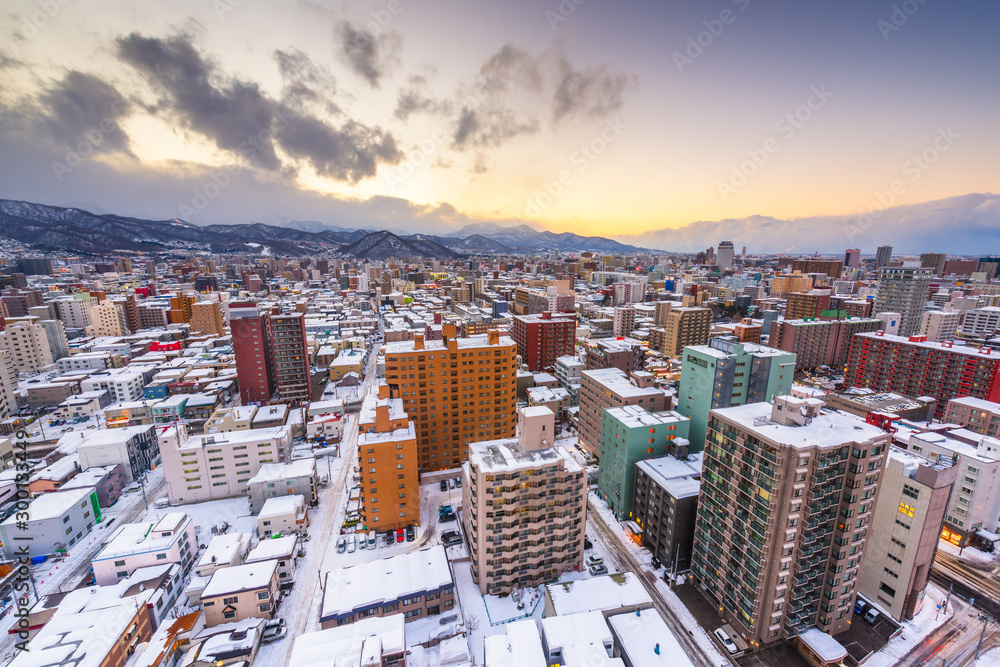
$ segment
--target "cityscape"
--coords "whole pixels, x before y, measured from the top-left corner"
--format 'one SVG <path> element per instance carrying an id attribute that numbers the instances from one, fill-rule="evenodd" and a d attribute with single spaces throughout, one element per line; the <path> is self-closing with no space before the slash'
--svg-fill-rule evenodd
<path id="1" fill-rule="evenodd" d="M 282 5 L 235 0 L 144 7 L 107 1 L 12 0 L 0 26 L 0 454 L 0 667 L 1000 667 L 1000 198 L 996 190 L 996 5 L 964 10 L 938 2 L 760 3 L 755 0 L 614 4 L 598 0 L 499 3 L 304 1 Z"/>

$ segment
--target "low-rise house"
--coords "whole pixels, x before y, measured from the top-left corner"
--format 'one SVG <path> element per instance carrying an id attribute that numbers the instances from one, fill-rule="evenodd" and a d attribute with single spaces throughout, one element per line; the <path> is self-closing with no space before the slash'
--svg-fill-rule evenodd
<path id="1" fill-rule="evenodd" d="M 257 618 L 272 619 L 276 611 L 279 582 L 277 572 L 277 561 L 270 560 L 248 564 L 217 570 L 212 576 L 201 597 L 208 628 L 221 624 L 253 617 Z"/>
<path id="2" fill-rule="evenodd" d="M 288 406 L 284 404 L 276 404 L 259 408 L 256 413 L 252 421 L 252 429 L 258 429 L 272 428 L 284 426 L 288 417 Z"/>
<path id="3" fill-rule="evenodd" d="M 99 506 L 103 508 L 110 507 L 116 503 L 123 493 L 128 483 L 122 464 L 114 464 L 105 466 L 95 466 L 77 474 L 63 484 L 61 490 L 92 488 L 97 494 Z"/>
<path id="4" fill-rule="evenodd" d="M 296 560 L 299 548 L 298 544 L 299 538 L 295 535 L 285 535 L 281 537 L 261 540 L 249 553 L 246 558 L 246 563 L 255 563 L 274 559 L 278 564 L 278 577 L 282 587 L 290 587 L 293 583 L 296 570 Z"/>
<path id="5" fill-rule="evenodd" d="M 327 667 L 331 665 L 376 665 L 382 667 L 400 667 L 406 664 L 405 622 L 401 613 L 380 617 L 368 617 L 343 627 L 334 627 L 304 634 L 298 636 L 292 648 L 288 664 L 298 667 Z"/>
<path id="6" fill-rule="evenodd" d="M 68 550 L 92 530 L 95 524 L 102 520 L 97 495 L 93 488 L 86 488 L 45 493 L 32 500 L 27 510 L 28 518 L 12 516 L 0 524 L 0 537 L 5 552 L 9 558 L 16 558 L 24 548 L 30 556 L 49 555 L 61 550 Z"/>
<path id="7" fill-rule="evenodd" d="M 271 463 L 261 465 L 256 475 L 247 482 L 251 514 L 258 514 L 268 499 L 290 495 L 303 495 L 311 506 L 315 506 L 318 502 L 317 488 L 318 484 L 317 471 L 315 458 L 293 460 L 287 464 Z"/>
<path id="8" fill-rule="evenodd" d="M 252 406 L 240 406 L 229 408 L 218 408 L 209 418 L 204 427 L 204 433 L 210 434 L 249 430 L 253 428 L 252 423 L 258 408 Z"/>
<path id="9" fill-rule="evenodd" d="M 138 568 L 171 563 L 178 563 L 185 573 L 190 569 L 197 551 L 197 541 L 193 522 L 189 516 L 182 512 L 173 512 L 154 522 L 147 522 L 120 525 L 92 560 L 92 568 L 96 582 L 100 585 L 110 585 L 127 577 Z"/>
<path id="10" fill-rule="evenodd" d="M 76 457 L 71 456 L 60 459 L 40 470 L 33 472 L 30 476 L 28 484 L 28 490 L 32 495 L 59 490 L 74 477 L 78 474 L 79 470 Z"/>
<path id="11" fill-rule="evenodd" d="M 148 471 L 159 461 L 160 455 L 159 446 L 154 427 L 150 425 L 98 430 L 87 436 L 77 449 L 81 469 L 85 470 L 92 467 L 121 464 L 128 480 L 131 483 Z"/>
<path id="12" fill-rule="evenodd" d="M 275 535 L 291 533 L 300 534 L 305 533 L 309 525 L 308 512 L 304 497 L 300 495 L 267 498 L 258 516 L 258 536 L 262 539 Z"/>

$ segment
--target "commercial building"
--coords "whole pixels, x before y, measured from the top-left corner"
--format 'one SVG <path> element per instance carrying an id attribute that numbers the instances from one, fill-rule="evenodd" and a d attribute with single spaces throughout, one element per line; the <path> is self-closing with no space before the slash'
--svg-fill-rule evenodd
<path id="1" fill-rule="evenodd" d="M 994 306 L 987 306 L 966 312 L 961 326 L 961 330 L 964 336 L 980 337 L 993 336 L 996 332 L 1000 331 L 1000 307 Z"/>
<path id="2" fill-rule="evenodd" d="M 956 311 L 925 311 L 922 315 L 919 330 L 919 334 L 927 337 L 928 341 L 937 342 L 952 341 L 956 339 L 958 330 L 961 320 L 961 313 Z"/>
<path id="3" fill-rule="evenodd" d="M 222 304 L 218 301 L 200 301 L 192 304 L 190 324 L 192 333 L 216 336 L 223 336 L 225 332 L 225 326 L 222 311 Z"/>
<path id="4" fill-rule="evenodd" d="M 519 315 L 514 317 L 512 323 L 511 336 L 517 345 L 517 352 L 523 363 L 532 373 L 553 368 L 558 357 L 572 354 L 575 345 L 576 317 L 571 313 L 553 313 L 546 311 L 538 315 Z"/>
<path id="5" fill-rule="evenodd" d="M 779 396 L 772 402 L 712 410 L 709 421 L 692 560 L 692 577 L 695 585 L 756 652 L 773 644 L 786 641 L 813 628 L 834 636 L 849 628 L 859 573 L 865 555 L 869 525 L 877 497 L 891 435 L 878 428 L 839 413 L 821 414 L 822 401 Z"/>
<path id="6" fill-rule="evenodd" d="M 882 268 L 879 275 L 878 292 L 874 308 L 875 313 L 887 312 L 900 313 L 899 335 L 908 336 L 918 332 L 925 305 L 929 299 L 930 281 L 934 278 L 933 269 L 909 267 Z"/>
<path id="7" fill-rule="evenodd" d="M 725 270 L 732 269 L 734 256 L 734 247 L 732 241 L 721 241 L 718 246 L 717 259 L 717 264 L 720 269 Z"/>
<path id="8" fill-rule="evenodd" d="M 133 482 L 155 467 L 160 458 L 159 442 L 153 425 L 141 425 L 93 431 L 77 448 L 80 466 L 84 470 L 91 468 L 120 464 L 128 481 Z"/>
<path id="9" fill-rule="evenodd" d="M 954 398 L 969 396 L 1000 403 L 1000 353 L 990 349 L 959 345 L 948 342 L 940 343 L 928 342 L 924 336 L 901 337 L 877 332 L 857 334 L 852 339 L 844 382 L 845 386 L 863 387 L 883 392 L 890 391 L 910 396 L 931 396 L 938 400 L 937 417 L 942 417 L 947 402 Z"/>
<path id="10" fill-rule="evenodd" d="M 279 587 L 279 579 L 277 573 L 277 560 L 268 560 L 260 562 L 219 569 L 213 573 L 201 596 L 201 603 L 204 610 L 206 626 L 211 627 L 250 618 L 273 619 L 276 610 Z"/>
<path id="11" fill-rule="evenodd" d="M 291 313 L 271 316 L 272 352 L 274 356 L 274 377 L 279 401 L 288 404 L 297 404 L 309 401 L 311 397 L 310 359 L 306 335 L 305 318 L 304 313 Z"/>
<path id="12" fill-rule="evenodd" d="M 358 419 L 358 465 L 361 472 L 361 497 L 364 517 L 368 528 L 384 531 L 420 524 L 418 445 L 414 425 L 403 408 L 403 400 L 390 396 L 390 387 L 385 383 L 378 385 L 377 392 L 366 395 Z M 439 463 L 436 451 L 431 451 L 431 466 Z"/>
<path id="13" fill-rule="evenodd" d="M 191 503 L 246 495 L 250 481 L 259 471 L 263 464 L 278 463 L 291 445 L 291 433 L 288 426 L 190 437 L 179 444 L 176 438 L 164 437 L 161 451 L 168 494 L 172 503 Z M 163 427 L 169 436 L 174 427 Z"/>
<path id="14" fill-rule="evenodd" d="M 271 342 L 269 317 L 258 309 L 256 304 L 241 302 L 229 304 L 230 327 L 236 360 L 241 402 L 244 406 L 252 404 L 265 404 L 270 401 L 276 390 Z"/>
<path id="15" fill-rule="evenodd" d="M 413 340 L 385 344 L 386 381 L 402 399 L 404 410 L 413 421 L 419 449 L 419 466 L 423 471 L 457 467 L 466 457 L 469 442 L 514 436 L 516 426 L 516 346 L 513 340 L 492 330 L 485 336 L 456 338 L 455 324 L 443 324 L 441 340 L 425 341 L 422 334 L 416 333 Z"/>
<path id="16" fill-rule="evenodd" d="M 972 432 L 1000 439 L 1000 403 L 993 402 L 971 397 L 960 397 L 948 401 L 942 418 L 949 423 L 960 425 Z"/>
<path id="17" fill-rule="evenodd" d="M 676 307 L 671 309 L 667 315 L 664 327 L 664 339 L 661 351 L 665 354 L 674 357 L 679 357 L 685 347 L 693 345 L 703 345 L 708 343 L 712 317 L 712 312 L 710 308 L 696 307 Z"/>
<path id="18" fill-rule="evenodd" d="M 605 409 L 602 415 L 600 437 L 600 464 L 598 474 L 598 493 L 608 504 L 612 511 L 619 520 L 632 519 L 635 490 L 636 464 L 641 460 L 662 457 L 671 452 L 687 452 L 688 442 L 687 438 L 690 419 L 674 411 L 650 412 L 638 406 L 631 405 Z"/>
<path id="19" fill-rule="evenodd" d="M 631 378 L 617 368 L 582 371 L 581 376 L 579 410 L 579 430 L 580 442 L 595 456 L 599 456 L 601 439 L 600 432 L 603 415 L 602 411 L 607 408 L 635 405 L 652 412 L 661 412 L 671 407 L 665 393 L 646 379 Z"/>
<path id="20" fill-rule="evenodd" d="M 771 324 L 768 346 L 794 354 L 796 369 L 812 369 L 820 366 L 841 367 L 846 363 L 853 334 L 878 331 L 881 323 L 878 319 L 848 319 L 843 320 L 789 319 L 775 321 Z"/>
<path id="21" fill-rule="evenodd" d="M 769 401 L 775 396 L 785 395 L 791 392 L 796 364 L 795 354 L 765 346 L 738 343 L 728 337 L 716 337 L 709 344 L 685 348 L 677 394 L 676 410 L 691 419 L 688 438 L 692 452 L 702 451 L 705 445 L 706 427 L 712 409 Z"/>
<path id="22" fill-rule="evenodd" d="M 316 461 L 313 457 L 293 460 L 287 463 L 265 463 L 260 466 L 257 472 L 247 483 L 251 514 L 258 514 L 268 499 L 293 495 L 302 495 L 310 506 L 315 506 L 318 502 L 317 488 L 318 484 Z"/>
<path id="23" fill-rule="evenodd" d="M 880 487 L 879 500 L 873 513 L 864 566 L 860 573 L 859 592 L 899 622 L 911 621 L 922 608 L 950 497 L 961 466 L 949 465 L 944 461 L 932 461 L 922 456 L 891 446 Z"/>
<path id="24" fill-rule="evenodd" d="M 444 549 L 441 545 L 327 572 L 324 577 L 323 595 L 320 607 L 320 626 L 324 629 L 347 625 L 372 617 L 383 617 L 401 614 L 407 622 L 452 611 L 455 604 L 455 586 Z"/>
<path id="25" fill-rule="evenodd" d="M 516 589 L 536 586 L 556 579 L 561 573 L 583 568 L 587 492 L 586 473 L 564 448 L 554 448 L 554 415 L 546 408 L 521 408 L 518 418 L 518 437 L 470 444 L 469 461 L 463 464 L 463 523 L 472 565 L 472 576 L 483 594 L 504 595 Z"/>
<path id="26" fill-rule="evenodd" d="M 182 572 L 186 573 L 191 568 L 198 546 L 194 523 L 188 515 L 182 512 L 170 512 L 157 521 L 147 521 L 118 526 L 91 561 L 96 584 L 103 586 L 112 585 L 128 577 L 138 568 L 173 563 L 180 565 Z"/>
<path id="27" fill-rule="evenodd" d="M 95 524 L 101 521 L 101 512 L 96 492 L 91 488 L 44 493 L 33 499 L 26 510 L 27 516 L 11 516 L 0 524 L 0 539 L 7 557 L 15 560 L 26 551 L 31 556 L 50 555 L 62 550 L 67 551 L 92 531 Z"/>
<path id="28" fill-rule="evenodd" d="M 639 461 L 636 465 L 635 491 L 633 504 L 634 522 L 641 531 L 640 535 L 642 544 L 651 550 L 653 554 L 675 572 L 684 572 L 690 568 L 703 457 L 703 453 L 676 457 L 672 455 Z"/>

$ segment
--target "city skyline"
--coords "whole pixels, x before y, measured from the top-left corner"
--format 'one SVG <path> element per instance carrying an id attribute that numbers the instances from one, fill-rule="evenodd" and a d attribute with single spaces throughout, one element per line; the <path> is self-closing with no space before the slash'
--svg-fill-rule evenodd
<path id="1" fill-rule="evenodd" d="M 335 10 L 304 1 L 276 15 L 264 6 L 230 0 L 202 6 L 189 3 L 120 13 L 103 4 L 13 2 L 0 22 L 5 41 L 0 60 L 8 84 L 0 95 L 0 145 L 5 155 L 0 196 L 151 218 L 178 217 L 199 224 L 316 220 L 339 226 L 445 233 L 482 221 L 613 237 L 643 247 L 689 250 L 725 239 L 765 252 L 836 252 L 848 246 L 868 250 L 917 224 L 912 244 L 896 243 L 901 252 L 917 252 L 945 228 L 944 252 L 974 252 L 995 226 L 1000 209 L 990 160 L 1000 139 L 989 114 L 996 104 L 996 46 L 988 33 L 993 5 L 965 13 L 943 3 L 849 3 L 835 6 L 761 5 L 752 0 L 621 9 L 596 1 L 509 5 L 389 2 L 367 7 L 351 2 Z"/>

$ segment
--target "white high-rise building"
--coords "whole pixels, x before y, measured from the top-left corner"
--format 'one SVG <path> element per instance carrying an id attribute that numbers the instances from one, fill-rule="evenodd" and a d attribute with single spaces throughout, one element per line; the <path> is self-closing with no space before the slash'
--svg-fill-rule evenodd
<path id="1" fill-rule="evenodd" d="M 724 270 L 733 268 L 734 248 L 732 241 L 721 241 L 718 246 L 717 261 L 719 268 Z"/>
<path id="2" fill-rule="evenodd" d="M 16 410 L 16 400 L 14 392 L 15 391 L 17 382 L 10 359 L 8 350 L 0 350 L 0 419 L 5 419 L 11 416 Z"/>
<path id="3" fill-rule="evenodd" d="M 55 303 L 59 317 L 67 328 L 77 328 L 84 329 L 92 325 L 90 313 L 90 308 L 97 304 L 97 300 L 87 295 L 82 295 L 83 298 L 72 298 L 56 301 Z"/>
<path id="4" fill-rule="evenodd" d="M 49 343 L 46 327 L 40 324 L 37 317 L 7 318 L 5 331 L 0 334 L 0 348 L 5 349 L 10 353 L 14 366 L 18 371 L 28 373 L 36 373 L 54 364 L 54 360 Z"/>
<path id="5" fill-rule="evenodd" d="M 1000 307 L 991 306 L 972 310 L 966 313 L 962 326 L 962 330 L 964 334 L 974 336 L 990 335 L 999 330 L 1000 330 Z"/>
<path id="6" fill-rule="evenodd" d="M 955 339 L 960 322 L 960 313 L 947 311 L 925 311 L 922 316 L 920 330 L 920 334 L 927 336 L 928 341 L 937 342 L 950 341 Z"/>

